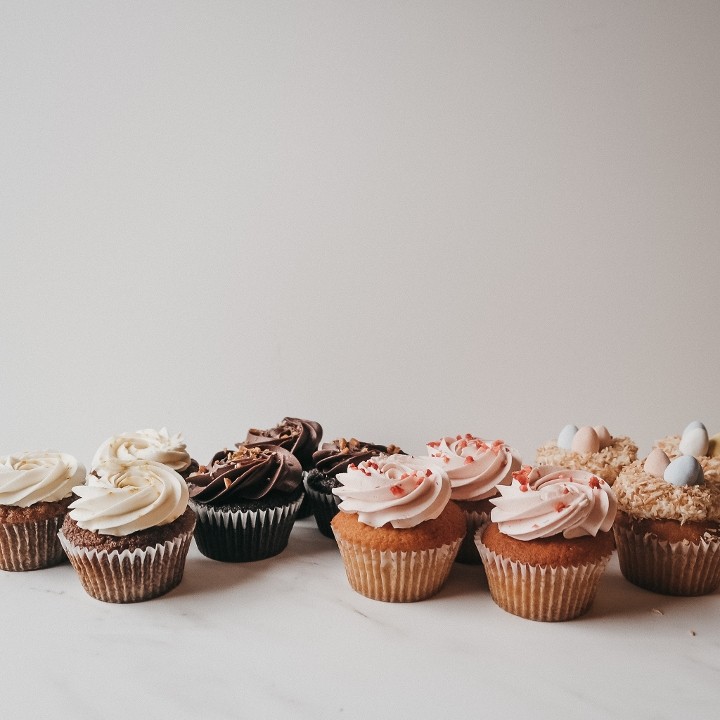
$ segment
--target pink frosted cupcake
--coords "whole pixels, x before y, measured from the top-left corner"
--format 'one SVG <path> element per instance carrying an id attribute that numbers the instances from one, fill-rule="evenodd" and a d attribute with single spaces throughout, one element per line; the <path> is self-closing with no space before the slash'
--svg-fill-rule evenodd
<path id="1" fill-rule="evenodd" d="M 456 558 L 459 563 L 480 564 L 480 558 L 474 540 L 476 530 L 488 520 L 492 505 L 489 499 L 497 494 L 497 485 L 510 483 L 512 473 L 520 468 L 521 460 L 516 452 L 501 440 L 488 441 L 470 434 L 445 437 L 438 441 L 428 443 L 426 447 L 430 457 L 441 463 L 451 483 L 451 498 L 463 510 L 466 520 L 467 532 Z"/>
<path id="2" fill-rule="evenodd" d="M 637 457 L 637 445 L 627 436 L 611 436 L 605 426 L 585 426 L 565 425 L 556 440 L 546 442 L 537 450 L 536 461 L 537 465 L 547 465 L 586 470 L 597 475 L 612 486 L 622 468 L 634 461 Z"/>
<path id="3" fill-rule="evenodd" d="M 504 610 L 527 619 L 543 621 L 562 621 L 572 619 L 586 612 L 592 604 L 599 582 L 613 551 L 612 526 L 617 506 L 612 490 L 604 480 L 587 471 L 541 466 L 534 469 L 527 467 L 515 473 L 512 485 L 498 487 L 500 495 L 492 500 L 491 521 L 477 532 L 476 541 L 486 572 L 490 591 L 494 601 Z"/>
<path id="4" fill-rule="evenodd" d="M 83 466 L 71 455 L 54 451 L 35 451 L 0 458 L 0 569 L 15 571 L 33 570 L 52 566 L 61 562 L 65 556 L 57 536 L 72 496 L 72 487 L 83 480 L 85 473 Z"/>
<path id="5" fill-rule="evenodd" d="M 450 499 L 451 488 L 448 477 L 439 465 L 404 455 L 393 455 L 374 458 L 349 467 L 347 472 L 338 474 L 341 485 L 332 490 L 342 501 L 331 525 L 344 562 L 348 581 L 355 591 L 372 599 L 394 602 L 410 602 L 424 599 L 436 593 L 445 582 L 466 529 L 462 512 Z"/>

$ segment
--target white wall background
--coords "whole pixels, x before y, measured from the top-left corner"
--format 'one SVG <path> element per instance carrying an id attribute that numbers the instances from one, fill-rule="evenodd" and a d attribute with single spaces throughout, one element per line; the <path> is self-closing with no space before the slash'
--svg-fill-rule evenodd
<path id="1" fill-rule="evenodd" d="M 164 425 L 184 432 L 191 452 L 203 462 L 219 447 L 243 438 L 248 425 L 270 426 L 287 414 L 320 420 L 328 438 L 346 434 L 420 451 L 425 440 L 466 430 L 513 442 L 526 456 L 568 422 L 599 424 L 636 438 L 643 446 L 697 418 L 720 432 L 718 379 L 720 282 L 720 6 L 717 2 L 193 2 L 4 2 L 0 3 L 0 323 L 0 453 L 55 446 L 88 460 L 104 437 L 122 430 Z"/>

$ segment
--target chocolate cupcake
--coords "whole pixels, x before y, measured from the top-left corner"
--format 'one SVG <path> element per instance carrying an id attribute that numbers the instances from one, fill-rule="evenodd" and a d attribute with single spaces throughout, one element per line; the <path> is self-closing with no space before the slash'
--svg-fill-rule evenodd
<path id="1" fill-rule="evenodd" d="M 229 562 L 243 562 L 264 559 L 278 554 L 285 548 L 303 496 L 301 463 L 293 454 L 284 448 L 270 444 L 257 443 L 249 446 L 239 445 L 237 450 L 226 449 L 216 453 L 208 467 L 203 467 L 189 478 L 191 505 L 198 516 L 195 537 L 199 550 L 209 558 Z"/>
<path id="2" fill-rule="evenodd" d="M 40 569 L 59 564 L 66 557 L 58 539 L 58 533 L 72 498 L 72 488 L 85 478 L 85 470 L 73 456 L 54 451 L 38 451 L 0 457 L 0 569 L 12 571 L 24 571 Z"/>
<path id="3" fill-rule="evenodd" d="M 339 438 L 325 444 L 313 454 L 314 468 L 306 474 L 304 482 L 308 499 L 318 527 L 321 533 L 330 538 L 334 537 L 330 524 L 331 520 L 337 513 L 340 499 L 331 491 L 340 485 L 336 474 L 346 472 L 351 465 L 356 465 L 378 455 L 403 454 L 402 450 L 394 445 L 387 446 L 363 442 L 356 439 Z"/>

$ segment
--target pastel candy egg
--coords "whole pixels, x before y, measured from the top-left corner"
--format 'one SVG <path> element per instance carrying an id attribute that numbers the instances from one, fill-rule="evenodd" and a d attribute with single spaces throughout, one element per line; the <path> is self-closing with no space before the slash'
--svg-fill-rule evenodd
<path id="1" fill-rule="evenodd" d="M 720 432 L 710 438 L 708 448 L 707 455 L 711 457 L 720 457 Z"/>
<path id="2" fill-rule="evenodd" d="M 601 425 L 602 426 L 595 426 L 594 429 L 598 437 L 600 445 L 600 449 L 603 449 L 609 446 L 612 442 L 612 437 L 606 427 Z"/>
<path id="3" fill-rule="evenodd" d="M 678 487 L 704 484 L 704 477 L 702 468 L 696 458 L 690 455 L 683 455 L 670 462 L 665 469 L 663 476 L 664 480 Z"/>
<path id="4" fill-rule="evenodd" d="M 578 430 L 577 426 L 569 424 L 564 426 L 559 434 L 557 442 L 559 448 L 571 451 L 573 439 Z"/>
<path id="5" fill-rule="evenodd" d="M 685 455 L 698 456 L 703 456 L 707 454 L 709 442 L 708 433 L 704 427 L 695 427 L 684 430 L 679 446 L 680 452 Z"/>
<path id="6" fill-rule="evenodd" d="M 668 466 L 670 462 L 668 457 L 665 452 L 658 448 L 654 448 L 646 459 L 643 468 L 646 474 L 659 478 L 663 478 L 665 470 Z"/>
<path id="7" fill-rule="evenodd" d="M 683 436 L 687 432 L 696 428 L 701 428 L 706 431 L 705 425 L 701 422 L 696 420 L 689 422 L 683 432 Z"/>
<path id="8" fill-rule="evenodd" d="M 600 447 L 600 442 L 597 434 L 594 428 L 590 426 L 584 426 L 579 428 L 572 441 L 572 451 L 583 454 L 590 453 L 595 453 L 599 451 Z"/>

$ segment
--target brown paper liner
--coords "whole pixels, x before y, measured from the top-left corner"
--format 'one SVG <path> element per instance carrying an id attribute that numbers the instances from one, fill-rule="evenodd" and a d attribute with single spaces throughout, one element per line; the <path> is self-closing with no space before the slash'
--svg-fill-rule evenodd
<path id="1" fill-rule="evenodd" d="M 595 597 L 599 581 L 611 556 L 604 556 L 595 564 L 554 568 L 550 566 L 531 565 L 514 561 L 497 554 L 480 542 L 481 531 L 477 531 L 476 538 L 477 547 L 485 569 L 492 598 L 497 605 L 507 612 L 531 620 L 552 622 L 570 620 L 587 612 Z"/>
<path id="2" fill-rule="evenodd" d="M 58 539 L 58 532 L 64 520 L 64 513 L 55 517 L 46 519 L 19 523 L 0 523 L 0 569 L 10 571 L 28 571 L 50 567 L 61 563 L 66 556 Z"/>
<path id="3" fill-rule="evenodd" d="M 115 603 L 130 603 L 148 600 L 166 593 L 178 585 L 182 578 L 186 558 L 192 537 L 192 530 L 164 543 L 142 549 L 117 551 L 98 550 L 74 546 L 65 537 L 61 530 L 59 534 L 60 541 L 86 592 L 98 600 Z"/>
<path id="4" fill-rule="evenodd" d="M 389 602 L 412 602 L 425 599 L 437 593 L 447 579 L 459 547 L 461 538 L 451 544 L 426 550 L 400 552 L 363 547 L 344 540 L 335 534 L 339 549 L 344 562 L 349 583 L 354 590 L 371 599 Z"/>
<path id="5" fill-rule="evenodd" d="M 614 530 L 621 572 L 628 581 L 642 588 L 663 594 L 689 596 L 703 595 L 715 591 L 720 585 L 720 539 L 714 538 L 694 543 L 689 541 L 671 542 L 659 539 L 651 533 L 635 533 L 631 529 L 615 525 Z"/>
<path id="6" fill-rule="evenodd" d="M 467 531 L 465 536 L 461 544 L 455 561 L 464 564 L 480 565 L 482 563 L 475 541 L 475 535 L 478 529 L 489 520 L 489 514 L 485 512 L 470 511 L 462 508 L 465 515 Z"/>

